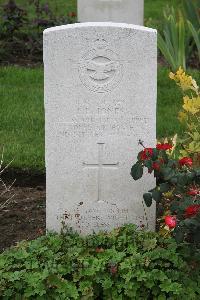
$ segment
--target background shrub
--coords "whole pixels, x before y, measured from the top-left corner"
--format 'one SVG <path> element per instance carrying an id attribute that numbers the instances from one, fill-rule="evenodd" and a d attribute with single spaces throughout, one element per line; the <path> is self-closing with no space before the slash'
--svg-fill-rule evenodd
<path id="1" fill-rule="evenodd" d="M 68 17 L 64 16 L 58 17 L 49 6 L 48 3 L 41 2 L 40 0 L 29 0 L 29 4 L 32 9 L 27 9 L 19 7 L 14 0 L 10 0 L 4 5 L 2 5 L 0 12 L 0 50 L 0 62 L 18 63 L 22 63 L 24 59 L 24 65 L 28 60 L 32 63 L 42 62 L 42 54 L 43 46 L 42 39 L 43 30 L 49 27 L 52 27 L 57 25 L 66 24 L 73 22 L 76 16 L 71 13 Z"/>

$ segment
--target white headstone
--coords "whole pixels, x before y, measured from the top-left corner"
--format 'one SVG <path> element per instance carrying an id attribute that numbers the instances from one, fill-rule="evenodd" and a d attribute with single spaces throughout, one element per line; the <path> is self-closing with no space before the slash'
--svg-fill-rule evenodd
<path id="1" fill-rule="evenodd" d="M 83 23 L 56 27 L 45 30 L 44 35 L 45 96 L 46 138 L 47 209 L 47 229 L 60 231 L 62 221 L 79 232 L 85 234 L 101 230 L 108 230 L 126 223 L 148 224 L 150 229 L 154 229 L 155 221 L 155 206 L 144 210 L 141 196 L 155 185 L 154 179 L 149 174 L 144 178 L 136 182 L 131 178 L 130 173 L 131 166 L 136 162 L 137 154 L 142 149 L 138 144 L 139 139 L 145 141 L 145 145 L 150 147 L 154 145 L 156 138 L 156 114 L 157 54 L 156 31 L 143 27 L 123 24 L 105 23 Z"/>
<path id="2" fill-rule="evenodd" d="M 144 17 L 144 0 L 78 0 L 78 22 L 108 22 L 110 21 L 115 22 L 121 22 L 130 24 L 143 25 Z"/>

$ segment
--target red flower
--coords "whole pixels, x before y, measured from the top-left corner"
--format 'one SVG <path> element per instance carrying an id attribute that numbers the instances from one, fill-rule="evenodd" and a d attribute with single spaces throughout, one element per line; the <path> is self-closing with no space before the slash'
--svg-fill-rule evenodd
<path id="1" fill-rule="evenodd" d="M 153 154 L 153 148 L 145 148 L 140 154 L 141 161 L 142 160 L 147 160 L 151 158 Z"/>
<path id="2" fill-rule="evenodd" d="M 171 229 L 176 227 L 177 221 L 176 216 L 171 216 L 169 215 L 165 217 L 165 224 Z"/>
<path id="3" fill-rule="evenodd" d="M 161 158 L 159 158 L 159 160 L 161 164 L 164 164 L 164 160 L 161 156 Z"/>
<path id="4" fill-rule="evenodd" d="M 199 205 L 196 204 L 192 205 L 186 208 L 185 213 L 186 218 L 188 218 L 196 216 L 200 211 L 200 205 Z"/>
<path id="5" fill-rule="evenodd" d="M 189 157 L 183 157 L 183 158 L 179 160 L 179 162 L 180 166 L 184 166 L 184 165 L 188 166 L 192 166 L 193 162 L 191 158 Z"/>
<path id="6" fill-rule="evenodd" d="M 102 248 L 96 248 L 95 252 L 96 250 L 96 253 L 100 253 L 104 252 L 104 249 Z"/>
<path id="7" fill-rule="evenodd" d="M 117 266 L 111 266 L 110 269 L 110 273 L 114 275 L 115 274 L 116 274 L 118 270 Z"/>
<path id="8" fill-rule="evenodd" d="M 187 193 L 188 195 L 195 196 L 200 195 L 200 190 L 198 190 L 198 189 L 194 187 L 190 189 Z"/>
<path id="9" fill-rule="evenodd" d="M 172 145 L 171 145 L 167 143 L 163 144 L 157 144 L 156 147 L 158 150 L 166 150 L 164 151 L 172 149 Z"/>
<path id="10" fill-rule="evenodd" d="M 68 16 L 71 18 L 75 18 L 76 17 L 76 13 L 74 12 L 69 12 Z"/>
<path id="11" fill-rule="evenodd" d="M 154 171 L 155 170 L 159 171 L 160 169 L 160 164 L 157 162 L 153 162 L 153 163 L 152 167 Z"/>

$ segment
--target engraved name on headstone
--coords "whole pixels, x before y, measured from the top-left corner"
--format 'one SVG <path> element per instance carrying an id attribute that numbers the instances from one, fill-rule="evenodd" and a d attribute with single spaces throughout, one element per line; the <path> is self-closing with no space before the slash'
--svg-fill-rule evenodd
<path id="1" fill-rule="evenodd" d="M 154 186 L 155 182 L 150 174 L 135 183 L 130 176 L 131 165 L 136 161 L 137 153 L 142 149 L 138 143 L 140 139 L 145 141 L 145 145 L 154 146 L 156 138 L 156 110 L 157 56 L 156 31 L 148 28 L 125 24 L 103 23 L 86 23 L 69 25 L 56 27 L 45 30 L 44 35 L 45 99 L 46 168 L 47 184 L 47 229 L 59 231 L 63 222 L 83 234 L 91 233 L 94 231 L 109 230 L 127 223 L 143 224 L 154 230 L 155 222 L 155 207 L 145 208 L 142 203 L 142 194 Z"/>

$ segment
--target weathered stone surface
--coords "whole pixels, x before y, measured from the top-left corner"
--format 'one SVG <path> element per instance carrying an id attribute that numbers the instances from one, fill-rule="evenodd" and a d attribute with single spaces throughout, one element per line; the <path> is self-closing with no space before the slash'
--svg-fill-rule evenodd
<path id="1" fill-rule="evenodd" d="M 139 25 L 143 25 L 144 13 L 144 0 L 78 0 L 78 18 L 79 22 L 110 22 L 108 21 L 117 22 L 122 22 L 126 23 Z"/>
<path id="2" fill-rule="evenodd" d="M 60 231 L 62 220 L 70 226 L 84 234 L 102 230 L 108 230 L 126 223 L 149 224 L 149 228 L 153 230 L 155 223 L 155 206 L 149 209 L 142 207 L 142 194 L 153 187 L 155 183 L 151 175 L 137 182 L 133 181 L 130 175 L 130 169 L 142 147 L 138 145 L 139 138 L 144 141 L 146 146 L 154 146 L 156 135 L 156 112 L 157 54 L 156 31 L 143 27 L 123 24 L 105 23 L 85 23 L 56 27 L 45 30 L 44 35 L 45 98 L 46 138 L 47 207 L 47 229 Z"/>

